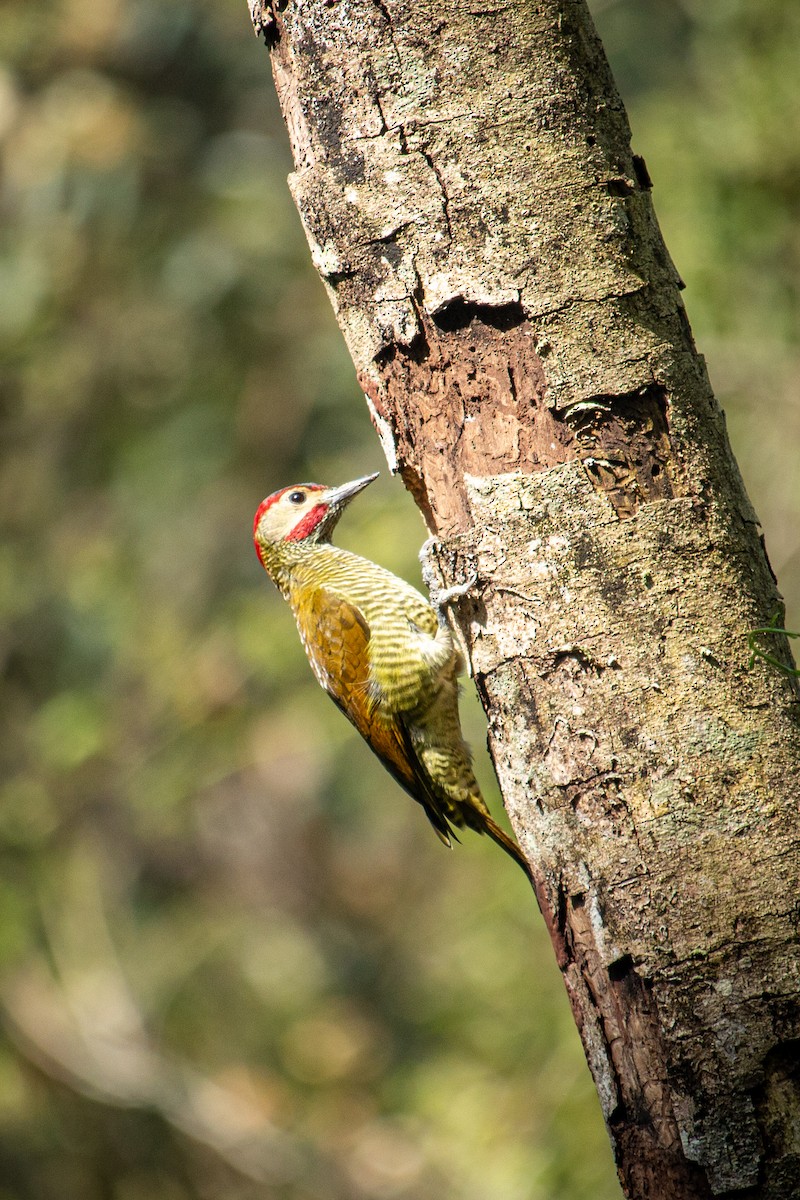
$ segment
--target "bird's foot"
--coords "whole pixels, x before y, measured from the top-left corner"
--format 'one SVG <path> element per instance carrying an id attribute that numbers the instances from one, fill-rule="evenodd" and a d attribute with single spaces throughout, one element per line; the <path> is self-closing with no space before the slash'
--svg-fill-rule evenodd
<path id="1" fill-rule="evenodd" d="M 468 595 L 476 585 L 478 581 L 477 573 L 473 572 L 465 582 L 448 587 L 443 586 L 438 567 L 437 553 L 442 547 L 442 543 L 432 537 L 424 543 L 419 553 L 423 579 L 428 590 L 432 607 L 436 610 L 442 623 L 447 623 L 445 609 L 455 601 Z"/>
<path id="2" fill-rule="evenodd" d="M 448 619 L 448 609 L 454 602 L 468 595 L 478 583 L 478 575 L 474 571 L 465 582 L 451 587 L 444 587 L 439 562 L 439 554 L 446 548 L 438 539 L 431 537 L 423 545 L 419 554 L 423 579 L 429 593 L 431 605 L 436 613 L 441 629 L 448 631 L 458 650 L 460 665 L 457 673 L 461 673 L 466 669 L 471 676 L 471 665 L 467 643 L 458 621 Z"/>
<path id="3" fill-rule="evenodd" d="M 463 583 L 446 588 L 439 589 L 434 600 L 432 596 L 432 601 L 437 609 L 442 610 L 454 600 L 464 597 L 475 587 L 478 581 L 477 573 L 473 572 L 469 579 Z"/>

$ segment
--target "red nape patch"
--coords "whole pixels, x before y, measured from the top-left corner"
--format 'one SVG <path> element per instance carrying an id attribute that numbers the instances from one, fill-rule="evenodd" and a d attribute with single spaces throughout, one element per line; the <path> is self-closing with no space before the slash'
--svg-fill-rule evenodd
<path id="1" fill-rule="evenodd" d="M 253 535 L 254 538 L 261 518 L 274 501 L 276 497 L 273 496 L 263 500 L 256 510 L 253 526 Z"/>
<path id="2" fill-rule="evenodd" d="M 256 534 L 257 529 L 262 516 L 267 510 L 284 492 L 279 492 L 263 500 L 256 510 L 253 527 L 253 538 L 255 550 L 261 565 L 266 568 L 261 548 L 257 539 Z"/>
<path id="3" fill-rule="evenodd" d="M 306 514 L 300 522 L 286 536 L 284 541 L 293 542 L 302 541 L 314 531 L 324 518 L 328 511 L 328 504 L 318 504 Z"/>

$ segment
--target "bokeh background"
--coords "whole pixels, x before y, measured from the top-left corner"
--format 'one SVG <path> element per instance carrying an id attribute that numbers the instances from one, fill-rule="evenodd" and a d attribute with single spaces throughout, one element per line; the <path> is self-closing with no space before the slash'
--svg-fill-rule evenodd
<path id="1" fill-rule="evenodd" d="M 619 1195 L 607 1140 L 564 992 L 524 877 L 493 845 L 473 837 L 449 855 L 312 680 L 287 610 L 264 578 L 250 545 L 251 514 L 266 491 L 302 479 L 337 482 L 383 467 L 383 478 L 351 509 L 339 539 L 417 582 L 422 522 L 398 481 L 390 480 L 284 182 L 291 165 L 263 46 L 252 36 L 245 0 L 4 0 L 0 17 L 0 324 L 2 703 L 0 821 L 0 1200 L 338 1200 L 611 1200 Z M 686 302 L 789 605 L 787 626 L 800 628 L 800 80 L 800 6 L 793 0 L 596 0 L 594 10 L 651 174 L 667 242 L 687 285 Z M 467 694 L 465 722 L 482 755 L 482 718 Z M 478 771 L 496 808 L 491 768 L 483 754 Z"/>

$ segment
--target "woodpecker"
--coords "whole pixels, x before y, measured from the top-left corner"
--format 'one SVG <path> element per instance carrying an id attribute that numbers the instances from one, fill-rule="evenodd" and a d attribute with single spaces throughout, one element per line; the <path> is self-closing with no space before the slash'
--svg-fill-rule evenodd
<path id="1" fill-rule="evenodd" d="M 306 654 L 317 679 L 398 783 L 420 804 L 441 841 L 449 847 L 456 836 L 454 829 L 466 826 L 490 837 L 518 862 L 530 879 L 532 873 L 518 845 L 492 820 L 474 775 L 470 751 L 463 739 L 459 718 L 457 678 L 466 664 L 444 620 L 417 590 L 379 565 L 331 544 L 332 533 L 348 503 L 377 477 L 375 473 L 335 488 L 307 483 L 286 487 L 265 498 L 256 511 L 253 535 L 258 559 L 291 607 Z"/>

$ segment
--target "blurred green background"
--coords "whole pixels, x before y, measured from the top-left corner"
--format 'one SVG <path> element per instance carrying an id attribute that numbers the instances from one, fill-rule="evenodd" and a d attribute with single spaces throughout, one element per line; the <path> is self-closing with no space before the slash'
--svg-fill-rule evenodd
<path id="1" fill-rule="evenodd" d="M 265 492 L 300 479 L 338 482 L 383 467 L 383 478 L 351 509 L 339 539 L 417 582 L 421 521 L 399 482 L 390 480 L 284 182 L 291 165 L 263 48 L 252 35 L 245 0 L 5 0 L 0 21 L 0 406 L 3 454 L 0 572 L 3 725 L 0 812 L 0 1200 L 250 1200 L 394 1200 L 610 1200 L 619 1195 L 607 1140 L 563 989 L 525 879 L 493 845 L 473 837 L 449 855 L 312 680 L 288 611 L 263 576 L 250 544 L 251 515 Z M 800 626 L 800 355 L 798 313 L 800 258 L 800 6 L 793 0 L 597 0 L 595 12 L 631 116 L 635 148 L 646 157 L 667 242 L 687 285 L 686 302 L 789 605 L 788 627 Z M 468 695 L 466 723 L 475 748 L 484 746 L 482 718 Z M 485 753 L 477 765 L 493 807 L 499 802 Z"/>

